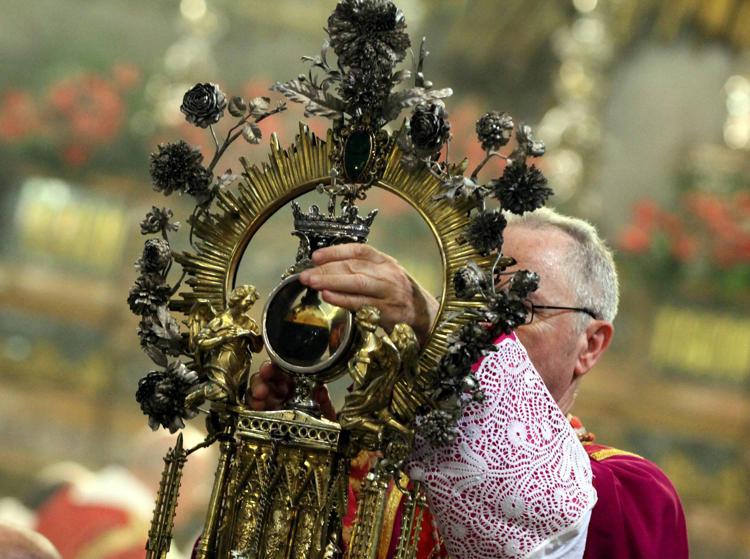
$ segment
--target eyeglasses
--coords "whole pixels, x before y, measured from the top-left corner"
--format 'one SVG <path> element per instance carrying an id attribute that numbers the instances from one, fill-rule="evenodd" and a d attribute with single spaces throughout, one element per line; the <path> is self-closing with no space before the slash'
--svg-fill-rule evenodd
<path id="1" fill-rule="evenodd" d="M 585 313 L 594 319 L 598 319 L 597 313 L 587 308 L 563 306 L 537 305 L 528 300 L 524 302 L 528 312 L 524 324 L 530 324 L 534 319 L 537 309 L 550 310 L 566 310 Z"/>

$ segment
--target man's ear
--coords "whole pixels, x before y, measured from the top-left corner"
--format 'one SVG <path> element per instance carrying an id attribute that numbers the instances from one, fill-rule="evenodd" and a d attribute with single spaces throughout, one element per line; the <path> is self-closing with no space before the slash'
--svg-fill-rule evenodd
<path id="1" fill-rule="evenodd" d="M 575 377 L 579 377 L 587 373 L 597 362 L 606 350 L 611 342 L 614 331 L 613 325 L 609 322 L 598 320 L 593 320 L 587 327 L 581 335 L 585 335 L 585 344 L 580 352 L 573 372 Z"/>

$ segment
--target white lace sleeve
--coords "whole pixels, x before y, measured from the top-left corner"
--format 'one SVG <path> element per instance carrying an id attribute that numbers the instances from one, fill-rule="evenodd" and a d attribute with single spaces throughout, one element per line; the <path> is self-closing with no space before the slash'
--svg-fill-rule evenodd
<path id="1" fill-rule="evenodd" d="M 459 434 L 453 443 L 437 448 L 418 440 L 410 470 L 411 477 L 424 481 L 430 507 L 451 557 L 465 559 L 525 557 L 585 521 L 596 500 L 589 459 L 572 428 L 548 391 L 520 342 L 513 334 L 498 341 L 497 351 L 486 356 L 476 374 L 486 394 L 484 402 L 469 404 L 458 424 Z"/>

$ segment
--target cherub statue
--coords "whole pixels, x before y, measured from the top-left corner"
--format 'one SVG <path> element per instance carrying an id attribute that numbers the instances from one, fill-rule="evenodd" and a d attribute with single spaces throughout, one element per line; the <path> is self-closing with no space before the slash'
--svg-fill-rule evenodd
<path id="1" fill-rule="evenodd" d="M 366 304 L 355 315 L 355 320 L 362 334 L 362 346 L 348 363 L 348 371 L 354 382 L 352 390 L 346 397 L 344 406 L 338 416 L 339 421 L 344 429 L 379 436 L 386 427 L 408 436 L 409 430 L 403 422 L 401 411 L 407 408 L 400 403 L 404 398 L 401 392 L 408 391 L 411 379 L 415 378 L 417 357 L 419 348 L 415 334 L 407 324 L 397 324 L 390 337 L 377 335 L 376 331 L 380 316 L 379 310 Z M 408 414 L 404 414 L 404 419 L 408 419 Z"/>
<path id="2" fill-rule="evenodd" d="M 401 323 L 395 325 L 391 333 L 390 338 L 399 352 L 401 359 L 401 370 L 397 381 L 393 389 L 393 393 L 389 407 L 390 414 L 402 424 L 409 424 L 415 417 L 419 408 L 428 403 L 425 391 L 420 389 L 426 385 L 423 372 L 421 377 L 418 364 L 420 347 L 415 333 L 411 327 L 406 324 Z"/>
<path id="3" fill-rule="evenodd" d="M 243 285 L 234 289 L 230 295 L 226 310 L 206 323 L 210 304 L 206 302 L 198 302 L 191 313 L 190 326 L 190 346 L 194 353 L 196 365 L 207 379 L 186 397 L 186 406 L 195 408 L 205 400 L 239 402 L 240 389 L 249 377 L 252 357 L 252 353 L 260 352 L 263 344 L 259 325 L 248 315 L 249 311 L 258 298 L 257 290 L 253 286 Z"/>

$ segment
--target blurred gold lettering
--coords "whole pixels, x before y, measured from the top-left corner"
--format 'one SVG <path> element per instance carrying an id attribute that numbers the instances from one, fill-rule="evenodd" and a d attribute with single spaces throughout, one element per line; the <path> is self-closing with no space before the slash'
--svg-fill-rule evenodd
<path id="1" fill-rule="evenodd" d="M 23 186 L 16 213 L 16 225 L 21 248 L 31 256 L 66 264 L 73 264 L 82 269 L 103 273 L 110 272 L 120 265 L 122 252 L 125 244 L 125 230 L 126 216 L 123 208 L 102 197 L 79 191 L 56 179 L 31 179 Z"/>
<path id="2" fill-rule="evenodd" d="M 740 381 L 746 378 L 750 372 L 750 320 L 724 314 L 666 306 L 659 309 L 655 318 L 650 350 L 651 359 L 657 365 L 695 376 L 708 376 L 736 381 Z"/>

